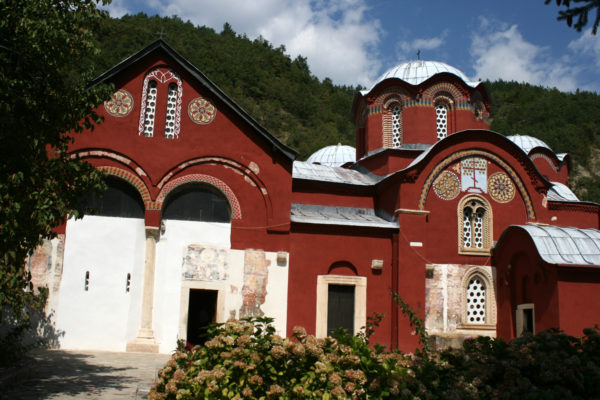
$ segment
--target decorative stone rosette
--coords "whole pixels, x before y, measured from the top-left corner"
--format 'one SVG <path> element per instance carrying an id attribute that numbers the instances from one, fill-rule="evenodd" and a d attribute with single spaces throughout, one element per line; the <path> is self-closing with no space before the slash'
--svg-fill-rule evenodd
<path id="1" fill-rule="evenodd" d="M 433 184 L 433 188 L 438 197 L 444 200 L 451 200 L 457 197 L 460 192 L 460 181 L 456 174 L 450 171 L 444 171 L 438 176 Z"/>
<path id="2" fill-rule="evenodd" d="M 111 99 L 104 102 L 104 107 L 107 113 L 112 116 L 117 117 L 123 117 L 128 115 L 132 111 L 134 103 L 132 95 L 128 91 L 121 89 L 113 93 L 113 94 Z"/>
<path id="3" fill-rule="evenodd" d="M 514 198 L 515 194 L 515 187 L 512 181 L 508 175 L 502 172 L 498 172 L 491 175 L 488 180 L 488 192 L 491 197 L 496 201 L 501 203 L 505 203 L 509 202 Z"/>
<path id="4" fill-rule="evenodd" d="M 212 122 L 216 116 L 217 110 L 215 106 L 208 100 L 202 97 L 199 97 L 194 99 L 189 103 L 188 108 L 188 115 L 192 121 L 197 124 L 204 125 L 208 124 Z"/>

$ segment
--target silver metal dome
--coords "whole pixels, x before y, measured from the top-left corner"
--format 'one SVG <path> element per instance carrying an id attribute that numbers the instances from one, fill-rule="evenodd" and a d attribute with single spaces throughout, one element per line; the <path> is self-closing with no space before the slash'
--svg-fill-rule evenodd
<path id="1" fill-rule="evenodd" d="M 506 137 L 514 142 L 518 146 L 527 154 L 535 147 L 543 147 L 548 149 L 552 151 L 552 150 L 546 143 L 541 140 L 534 137 L 529 136 L 525 135 L 515 135 L 511 136 Z"/>
<path id="2" fill-rule="evenodd" d="M 466 75 L 461 71 L 445 63 L 434 61 L 415 60 L 397 65 L 391 68 L 378 78 L 374 84 L 373 87 L 384 80 L 392 78 L 400 79 L 412 85 L 418 85 L 437 74 L 444 73 L 450 73 L 460 78 L 468 85 L 474 88 L 480 84 L 480 82 L 474 81 L 470 81 Z"/>
<path id="3" fill-rule="evenodd" d="M 345 145 L 339 143 L 336 145 L 327 146 L 312 154 L 307 160 L 308 163 L 313 163 L 322 165 L 335 167 L 340 166 L 348 162 L 355 162 L 356 158 L 356 151 L 354 147 Z"/>

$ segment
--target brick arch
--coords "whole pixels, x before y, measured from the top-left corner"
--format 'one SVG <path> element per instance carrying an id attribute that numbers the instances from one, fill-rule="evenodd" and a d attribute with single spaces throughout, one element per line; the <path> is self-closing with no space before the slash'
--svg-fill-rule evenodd
<path id="1" fill-rule="evenodd" d="M 143 181 L 136 175 L 126 170 L 117 167 L 109 166 L 101 166 L 96 169 L 106 172 L 109 175 L 119 178 L 127 182 L 133 186 L 139 193 L 146 209 L 152 209 L 152 203 L 149 191 Z"/>
<path id="2" fill-rule="evenodd" d="M 167 172 L 160 180 L 157 186 L 160 190 L 168 182 L 170 178 L 187 168 L 194 165 L 207 164 L 219 164 L 232 169 L 243 175 L 246 182 L 251 185 L 256 187 L 259 191 L 263 199 L 267 216 L 268 218 L 272 217 L 272 202 L 266 186 L 259 176 L 260 171 L 256 165 L 247 166 L 231 159 L 215 156 L 210 156 L 206 157 L 201 157 L 189 160 L 179 164 Z"/>
<path id="3" fill-rule="evenodd" d="M 464 158 L 476 156 L 482 157 L 493 161 L 506 171 L 511 178 L 515 183 L 525 203 L 528 218 L 532 220 L 536 219 L 535 213 L 531 199 L 522 181 L 515 171 L 504 161 L 494 154 L 480 150 L 464 150 L 452 154 L 435 166 L 425 181 L 419 197 L 418 208 L 420 210 L 424 210 L 429 191 L 434 181 L 447 166 L 456 161 Z"/>
<path id="4" fill-rule="evenodd" d="M 372 104 L 368 105 L 368 115 L 378 114 L 382 112 L 384 107 L 384 104 L 389 98 L 394 97 L 398 99 L 398 101 L 402 106 L 410 100 L 410 96 L 406 90 L 400 87 L 392 87 L 387 89 L 382 93 L 374 100 Z"/>
<path id="5" fill-rule="evenodd" d="M 445 92 L 449 93 L 453 97 L 454 101 L 458 101 L 460 99 L 464 97 L 461 91 L 455 86 L 446 82 L 442 82 L 444 83 L 439 83 L 431 86 L 426 89 L 423 94 L 424 97 L 433 99 L 438 93 Z"/>
<path id="6" fill-rule="evenodd" d="M 71 158 L 79 157 L 80 158 L 96 157 L 101 158 L 108 158 L 116 161 L 129 167 L 134 170 L 137 175 L 141 177 L 147 177 L 147 173 L 133 160 L 121 154 L 112 151 L 101 149 L 90 149 L 88 150 L 82 150 L 75 153 L 71 154 Z"/>
<path id="7" fill-rule="evenodd" d="M 167 197 L 175 188 L 192 183 L 201 183 L 209 185 L 215 188 L 224 195 L 230 205 L 231 213 L 231 219 L 241 219 L 242 215 L 240 203 L 232 190 L 226 183 L 215 177 L 209 175 L 199 174 L 190 174 L 170 181 L 163 186 L 156 200 L 156 205 L 160 210 L 164 202 Z"/>

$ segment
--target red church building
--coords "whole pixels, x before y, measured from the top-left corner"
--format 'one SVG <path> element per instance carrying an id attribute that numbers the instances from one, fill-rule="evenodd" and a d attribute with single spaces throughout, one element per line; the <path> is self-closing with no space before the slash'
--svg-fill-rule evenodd
<path id="1" fill-rule="evenodd" d="M 567 187 L 571 163 L 568 155 L 555 153 L 542 141 L 524 136 L 506 137 L 489 130 L 490 98 L 482 82 L 471 82 L 462 72 L 444 63 L 419 60 L 401 64 L 386 72 L 371 88 L 356 94 L 352 112 L 356 128 L 356 147 L 336 145 L 321 150 L 304 162 L 295 160 L 297 154 L 265 129 L 184 58 L 160 39 L 97 78 L 94 84 L 113 83 L 116 90 L 112 98 L 96 108 L 105 121 L 93 131 L 75 135 L 71 153 L 106 172 L 108 189 L 103 197 L 90 200 L 98 214 L 66 222 L 55 239 L 46 242 L 29 261 L 34 283 L 50 287 L 48 310 L 64 335 L 60 345 L 66 348 L 171 352 L 178 338 L 195 343 L 203 325 L 232 318 L 270 316 L 280 335 L 288 335 L 296 324 L 303 327 L 320 337 L 341 326 L 357 334 L 373 312 L 386 314 L 372 340 L 390 347 L 410 351 L 419 344 L 416 335 L 390 295 L 396 291 L 424 320 L 429 333 L 443 346 L 476 335 L 512 337 L 524 331 L 557 327 L 573 332 L 600 322 L 600 315 L 590 300 L 600 284 L 599 204 L 581 202 Z M 574 240 L 580 259 L 560 244 L 550 251 L 547 243 L 565 235 Z"/>

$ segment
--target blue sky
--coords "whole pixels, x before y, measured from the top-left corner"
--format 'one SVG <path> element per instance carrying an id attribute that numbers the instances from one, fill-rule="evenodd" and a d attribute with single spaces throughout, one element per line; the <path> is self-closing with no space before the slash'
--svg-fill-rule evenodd
<path id="1" fill-rule="evenodd" d="M 421 59 L 442 61 L 460 69 L 471 79 L 512 80 L 570 91 L 577 89 L 600 92 L 600 36 L 591 35 L 590 28 L 580 33 L 556 20 L 558 9 L 554 1 L 546 6 L 543 0 L 411 0 L 330 0 L 114 0 L 108 9 L 113 17 L 142 11 L 150 15 L 176 15 L 197 25 L 206 25 L 220 32 L 224 23 L 229 22 L 235 31 L 251 38 L 264 37 L 276 46 L 284 45 L 291 58 L 301 55 L 307 58 L 312 72 L 321 79 L 328 77 L 336 84 L 364 85 L 368 87 L 386 70 L 401 62 L 416 59 L 417 50 L 421 49 Z"/>

